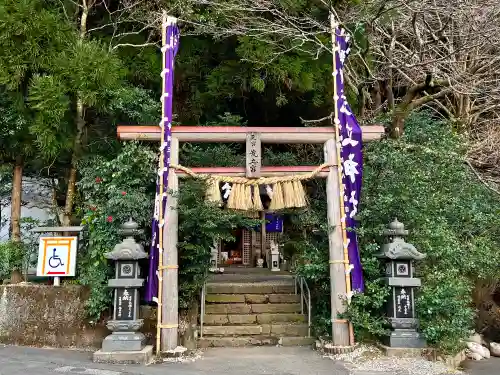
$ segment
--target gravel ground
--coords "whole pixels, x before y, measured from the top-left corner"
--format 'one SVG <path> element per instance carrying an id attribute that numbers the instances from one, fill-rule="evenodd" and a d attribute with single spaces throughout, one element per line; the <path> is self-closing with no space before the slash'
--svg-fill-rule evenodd
<path id="1" fill-rule="evenodd" d="M 433 375 L 462 374 L 462 372 L 448 368 L 444 363 L 428 361 L 422 358 L 405 358 L 387 357 L 383 356 L 381 351 L 375 347 L 369 346 L 361 345 L 351 353 L 338 355 L 327 355 L 333 360 L 343 362 L 352 375 L 366 375 L 370 374 L 389 375 Z"/>

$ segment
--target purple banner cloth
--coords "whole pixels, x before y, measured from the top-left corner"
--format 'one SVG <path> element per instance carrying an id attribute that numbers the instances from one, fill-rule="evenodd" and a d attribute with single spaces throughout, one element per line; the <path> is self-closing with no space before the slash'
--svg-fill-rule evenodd
<path id="1" fill-rule="evenodd" d="M 161 155 L 159 166 L 156 191 L 154 215 L 152 222 L 152 237 L 149 260 L 149 271 L 146 280 L 146 285 L 145 300 L 148 302 L 158 302 L 158 270 L 160 251 L 159 237 L 164 225 L 169 225 L 165 222 L 161 224 L 162 219 L 164 219 L 167 200 L 168 176 L 170 162 L 171 132 L 173 93 L 174 65 L 175 59 L 179 46 L 179 41 L 180 33 L 176 24 L 176 20 L 172 18 L 167 18 L 165 45 L 162 46 L 163 68 L 161 75 L 163 82 L 163 92 L 161 97 L 163 118 L 160 123 L 162 130 L 162 139 L 160 149 L 163 161 Z M 160 179 L 163 179 L 163 193 L 160 198 Z M 160 216 L 160 203 L 161 206 L 162 218 Z"/>
<path id="2" fill-rule="evenodd" d="M 267 213 L 265 214 L 266 226 L 266 232 L 269 233 L 279 233 L 283 232 L 283 216 L 275 213 Z M 261 225 L 258 225 L 253 228 L 254 231 L 259 232 L 261 231 Z"/>
<path id="3" fill-rule="evenodd" d="M 266 226 L 266 232 L 269 233 L 276 232 L 281 233 L 283 230 L 283 216 L 271 213 L 267 213 L 265 214 Z"/>
<path id="4" fill-rule="evenodd" d="M 362 180 L 363 155 L 362 154 L 362 131 L 347 101 L 344 90 L 344 82 L 342 69 L 346 58 L 349 52 L 348 42 L 349 38 L 342 29 L 336 28 L 336 43 L 338 48 L 335 53 L 336 68 L 337 70 L 332 73 L 336 82 L 337 92 L 334 93 L 337 106 L 338 120 L 336 123 L 339 129 L 341 148 L 342 178 L 344 197 L 344 202 L 345 222 L 347 230 L 347 244 L 349 261 L 351 268 L 351 284 L 353 292 L 359 293 L 364 291 L 364 286 L 363 275 L 359 252 L 357 237 L 354 229 L 358 225 L 355 216 L 357 213 L 361 190 Z"/>

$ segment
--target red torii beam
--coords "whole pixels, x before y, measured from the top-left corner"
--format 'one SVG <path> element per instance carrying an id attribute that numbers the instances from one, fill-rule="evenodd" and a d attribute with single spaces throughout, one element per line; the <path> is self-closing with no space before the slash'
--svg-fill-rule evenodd
<path id="1" fill-rule="evenodd" d="M 181 142 L 198 142 L 202 143 L 221 142 L 227 143 L 238 142 L 245 142 L 247 133 L 260 133 L 261 143 L 286 144 L 322 144 L 335 137 L 334 127 L 251 127 L 229 126 L 172 126 L 172 137 L 177 138 Z M 159 126 L 118 126 L 117 131 L 118 138 L 122 140 L 133 140 L 160 141 L 161 134 L 161 130 Z M 379 125 L 362 126 L 363 142 L 379 140 L 384 133 L 384 127 Z"/>
<path id="2" fill-rule="evenodd" d="M 237 143 L 245 142 L 248 133 L 260 133 L 261 143 L 282 144 L 323 144 L 335 136 L 333 127 L 254 127 L 232 126 L 180 126 L 172 126 L 172 137 L 177 138 L 179 142 L 216 143 Z M 131 140 L 160 141 L 161 135 L 161 130 L 159 126 L 122 126 L 117 127 L 117 135 L 120 140 Z M 268 177 L 285 174 L 306 174 L 311 172 L 318 166 L 262 166 L 261 171 L 261 177 Z M 198 174 L 213 174 L 231 176 L 245 176 L 245 167 L 200 167 L 191 169 Z M 384 127 L 379 125 L 362 126 L 363 142 L 380 140 L 384 133 Z M 328 167 L 317 176 L 325 178 L 328 174 Z M 185 173 L 177 170 L 178 177 L 184 177 Z"/>

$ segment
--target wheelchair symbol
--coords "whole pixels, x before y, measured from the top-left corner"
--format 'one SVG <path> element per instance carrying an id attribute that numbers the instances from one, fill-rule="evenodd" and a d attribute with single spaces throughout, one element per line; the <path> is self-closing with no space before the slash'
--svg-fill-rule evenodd
<path id="1" fill-rule="evenodd" d="M 56 256 L 56 248 L 54 248 L 53 251 L 53 255 L 49 258 L 48 263 L 51 268 L 56 268 L 62 266 L 64 266 L 64 264 L 61 259 L 57 254 Z"/>

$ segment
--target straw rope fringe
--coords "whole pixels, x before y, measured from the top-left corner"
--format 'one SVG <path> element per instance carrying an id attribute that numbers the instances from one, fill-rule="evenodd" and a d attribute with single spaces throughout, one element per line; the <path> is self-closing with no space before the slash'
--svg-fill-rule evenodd
<path id="1" fill-rule="evenodd" d="M 232 183 L 232 188 L 226 205 L 230 209 L 239 210 L 256 213 L 263 210 L 263 206 L 260 197 L 259 185 L 272 185 L 272 195 L 269 209 L 274 211 L 286 208 L 300 208 L 308 206 L 307 195 L 301 182 L 314 178 L 325 168 L 332 166 L 326 163 L 321 165 L 308 174 L 287 176 L 282 176 L 254 178 L 236 177 L 216 175 L 198 174 L 186 167 L 179 165 L 170 165 L 171 168 L 182 171 L 193 178 L 202 179 L 206 180 L 208 185 L 206 193 L 206 200 L 217 203 L 221 206 L 223 204 L 219 188 L 219 183 Z"/>
<path id="2" fill-rule="evenodd" d="M 255 178 L 237 177 L 217 175 L 197 174 L 190 169 L 181 165 L 170 165 L 170 167 L 183 172 L 194 178 L 211 180 L 215 180 L 237 184 L 254 186 L 261 185 L 271 185 L 279 183 L 310 180 L 314 178 L 324 169 L 333 166 L 328 163 L 324 163 L 311 172 L 307 174 L 283 176 L 265 177 Z"/>

